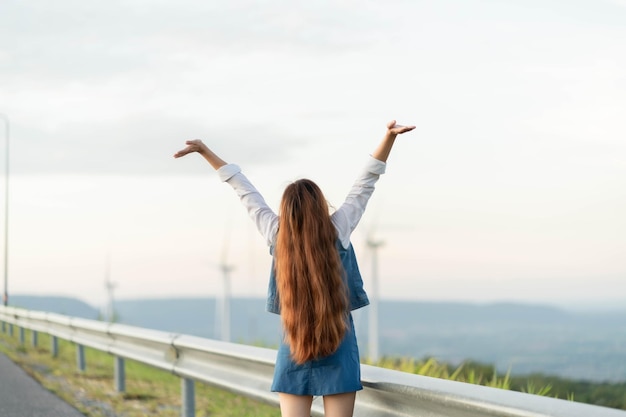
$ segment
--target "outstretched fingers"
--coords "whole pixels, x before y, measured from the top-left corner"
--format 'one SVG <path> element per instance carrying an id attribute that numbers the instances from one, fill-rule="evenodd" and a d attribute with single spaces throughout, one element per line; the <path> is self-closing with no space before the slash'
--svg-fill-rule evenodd
<path id="1" fill-rule="evenodd" d="M 387 125 L 387 127 L 390 132 L 394 134 L 401 134 L 412 130 L 416 128 L 417 127 L 413 125 L 409 126 L 400 125 L 396 123 L 396 120 L 391 120 Z"/>
<path id="2" fill-rule="evenodd" d="M 400 134 L 410 131 L 416 128 L 416 126 L 397 126 L 392 129 L 395 133 Z"/>
<path id="3" fill-rule="evenodd" d="M 191 152 L 187 149 L 189 148 L 185 148 L 185 149 L 179 151 L 174 154 L 174 158 L 179 158 L 186 155 Z"/>
<path id="4" fill-rule="evenodd" d="M 187 154 L 200 151 L 202 143 L 202 142 L 203 141 L 195 139 L 197 140 L 188 140 L 184 143 L 188 146 L 187 147 L 179 151 L 174 154 L 174 158 L 178 158 L 187 155 Z"/>
<path id="5" fill-rule="evenodd" d="M 185 148 L 181 150 L 180 150 L 174 154 L 174 157 L 177 158 L 184 156 L 195 151 L 193 147 L 193 145 L 190 145 Z"/>

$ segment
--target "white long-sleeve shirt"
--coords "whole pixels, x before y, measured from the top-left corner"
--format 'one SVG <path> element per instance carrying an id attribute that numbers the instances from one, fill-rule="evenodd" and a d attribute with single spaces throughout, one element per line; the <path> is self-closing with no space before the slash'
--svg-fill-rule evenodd
<path id="1" fill-rule="evenodd" d="M 380 175 L 384 173 L 386 168 L 386 163 L 377 159 L 370 157 L 361 173 L 357 178 L 341 206 L 331 215 L 331 219 L 337 231 L 339 240 L 345 249 L 350 245 L 350 236 L 358 224 L 365 210 Z M 268 246 L 274 246 L 278 229 L 278 216 L 266 203 L 263 197 L 255 187 L 241 171 L 240 167 L 234 164 L 228 164 L 219 168 L 217 172 L 221 180 L 228 183 L 236 192 L 251 218 Z"/>

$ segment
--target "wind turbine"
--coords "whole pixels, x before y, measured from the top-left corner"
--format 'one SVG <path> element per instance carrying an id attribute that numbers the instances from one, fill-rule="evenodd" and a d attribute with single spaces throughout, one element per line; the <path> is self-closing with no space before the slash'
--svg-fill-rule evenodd
<path id="1" fill-rule="evenodd" d="M 382 240 L 374 240 L 371 233 L 369 233 L 366 242 L 367 247 L 371 250 L 372 256 L 372 266 L 371 281 L 369 291 L 370 297 L 369 316 L 368 323 L 369 327 L 368 336 L 368 352 L 369 358 L 372 363 L 378 362 L 379 356 L 379 339 L 378 310 L 379 292 L 378 269 L 378 249 L 385 244 Z"/>
<path id="2" fill-rule="evenodd" d="M 107 301 L 106 314 L 105 316 L 107 320 L 112 323 L 114 320 L 114 290 L 117 284 L 111 281 L 110 276 L 110 256 L 111 255 L 107 254 L 105 266 L 105 289 L 107 293 Z"/>
<path id="3" fill-rule="evenodd" d="M 216 303 L 215 325 L 215 329 L 219 329 L 220 340 L 230 342 L 230 316 L 231 318 L 230 309 L 230 274 L 234 269 L 234 265 L 227 264 L 227 257 L 229 242 L 229 237 L 228 233 L 225 237 L 223 244 L 220 262 L 218 266 L 222 274 L 222 294 Z"/>

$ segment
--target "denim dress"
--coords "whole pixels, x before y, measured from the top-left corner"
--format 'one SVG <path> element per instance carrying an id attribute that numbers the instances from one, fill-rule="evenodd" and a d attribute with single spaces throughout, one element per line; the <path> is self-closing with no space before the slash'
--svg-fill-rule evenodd
<path id="1" fill-rule="evenodd" d="M 363 389 L 360 379 L 360 357 L 352 317 L 349 313 L 349 325 L 343 340 L 338 349 L 332 354 L 322 358 L 309 361 L 299 365 L 292 360 L 289 346 L 283 342 L 280 346 L 278 352 L 271 391 L 299 395 L 323 396 L 357 391 Z"/>
<path id="2" fill-rule="evenodd" d="M 348 326 L 344 338 L 336 351 L 328 356 L 298 364 L 292 360 L 289 346 L 283 340 L 278 351 L 271 391 L 300 395 L 323 396 L 357 391 L 363 389 L 360 379 L 360 358 L 352 315 L 348 313 Z M 351 244 L 345 249 L 338 240 L 337 246 L 345 273 L 344 275 L 349 293 L 350 310 L 354 310 L 369 304 L 368 298 L 363 288 L 363 282 L 361 277 L 353 248 Z M 278 294 L 276 290 L 276 280 L 273 262 L 268 293 L 267 310 L 273 313 L 280 314 Z M 273 246 L 269 250 L 273 255 Z"/>

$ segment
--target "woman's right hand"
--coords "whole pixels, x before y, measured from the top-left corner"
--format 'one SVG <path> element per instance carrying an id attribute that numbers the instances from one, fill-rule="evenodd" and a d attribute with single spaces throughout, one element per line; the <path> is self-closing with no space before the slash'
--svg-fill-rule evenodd
<path id="1" fill-rule="evenodd" d="M 391 121 L 387 123 L 387 128 L 390 133 L 395 135 L 402 134 L 409 131 L 413 130 L 417 126 L 405 126 L 397 125 L 395 120 Z"/>
<path id="2" fill-rule="evenodd" d="M 396 124 L 396 120 L 393 120 L 387 123 L 387 131 L 379 145 L 372 154 L 373 157 L 383 162 L 386 162 L 392 148 L 397 135 L 405 133 L 415 129 L 415 126 L 402 126 Z"/>

